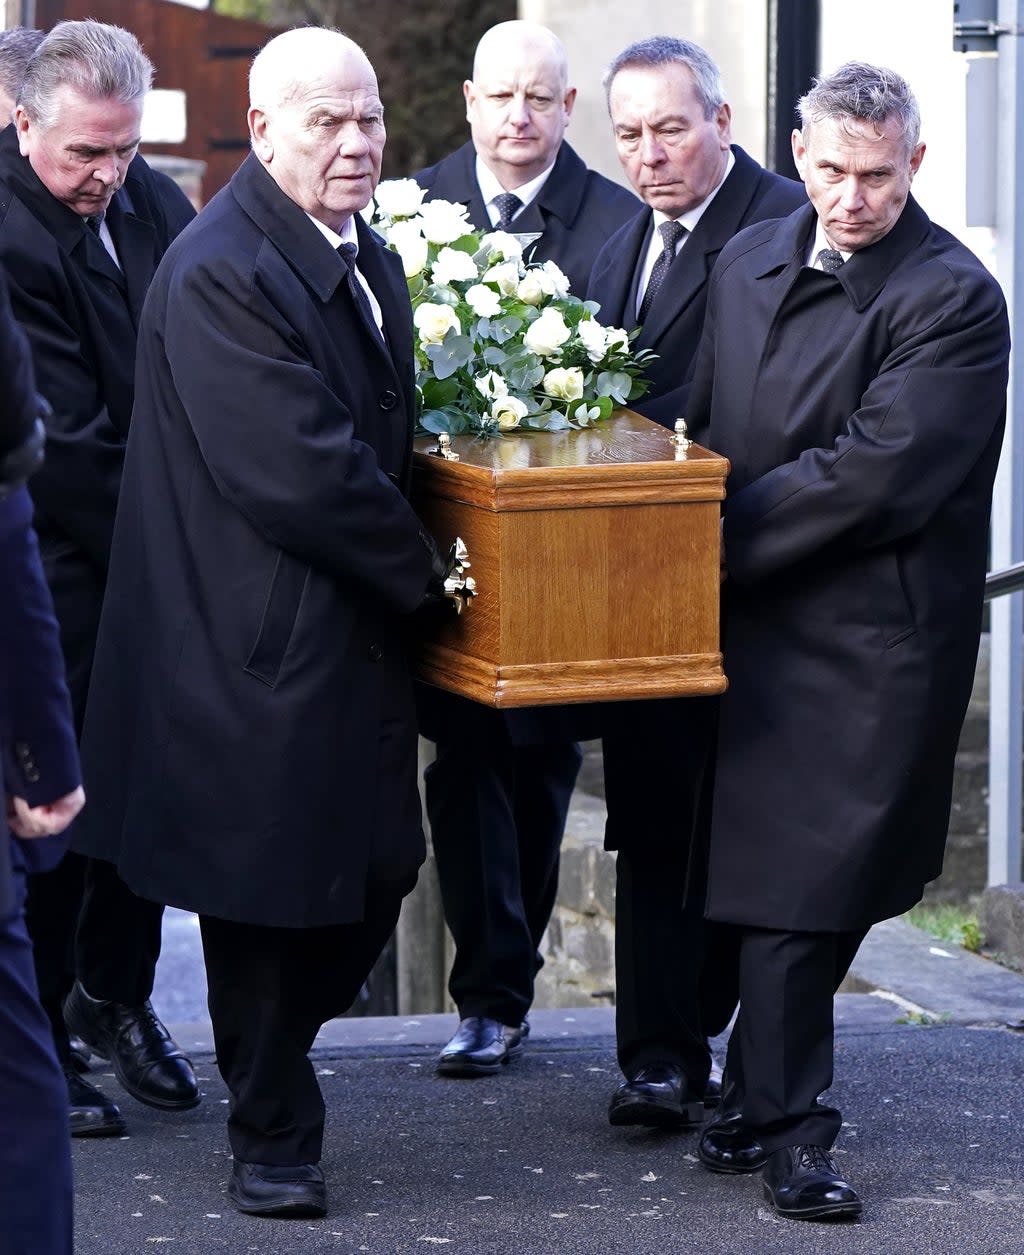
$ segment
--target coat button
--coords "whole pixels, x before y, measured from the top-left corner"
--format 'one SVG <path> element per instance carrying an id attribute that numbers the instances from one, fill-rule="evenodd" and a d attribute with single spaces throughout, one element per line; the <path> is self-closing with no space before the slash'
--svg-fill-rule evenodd
<path id="1" fill-rule="evenodd" d="M 383 656 L 383 652 L 380 646 L 376 644 L 371 644 L 368 649 L 368 657 L 371 662 L 380 662 Z"/>
<path id="2" fill-rule="evenodd" d="M 387 389 L 379 396 L 379 407 L 383 410 L 387 411 L 393 409 L 399 399 L 397 395 L 393 390 Z"/>
<path id="3" fill-rule="evenodd" d="M 37 783 L 40 778 L 40 773 L 30 749 L 26 743 L 16 743 L 15 751 L 19 764 L 26 779 L 30 783 Z"/>

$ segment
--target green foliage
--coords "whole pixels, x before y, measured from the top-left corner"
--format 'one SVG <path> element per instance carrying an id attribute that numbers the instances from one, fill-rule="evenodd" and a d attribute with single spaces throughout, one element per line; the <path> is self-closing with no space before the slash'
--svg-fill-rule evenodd
<path id="1" fill-rule="evenodd" d="M 440 159 L 469 138 L 462 84 L 471 75 L 473 54 L 479 37 L 494 24 L 517 17 L 516 0 L 375 0 L 371 5 L 362 0 L 213 0 L 216 11 L 230 16 L 251 18 L 282 27 L 310 24 L 329 26 L 343 31 L 363 47 L 377 72 L 388 132 L 384 170 L 386 178 L 410 174 Z"/>
<path id="2" fill-rule="evenodd" d="M 903 916 L 911 924 L 939 940 L 961 947 L 975 953 L 980 952 L 984 943 L 984 939 L 976 913 L 964 907 L 954 904 L 942 904 L 920 903 Z"/>

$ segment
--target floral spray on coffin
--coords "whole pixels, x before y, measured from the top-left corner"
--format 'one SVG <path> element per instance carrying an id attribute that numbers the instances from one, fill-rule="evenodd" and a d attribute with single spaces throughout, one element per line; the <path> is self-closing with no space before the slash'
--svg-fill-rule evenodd
<path id="1" fill-rule="evenodd" d="M 632 347 L 637 332 L 604 327 L 594 318 L 600 307 L 571 295 L 565 274 L 552 262 L 528 262 L 524 256 L 524 240 L 506 232 L 479 233 L 471 229 L 464 206 L 440 200 L 425 202 L 423 190 L 411 178 L 380 183 L 370 211 L 370 224 L 402 259 L 414 311 L 420 431 L 493 435 L 516 429 L 554 431 L 591 426 L 644 395 L 648 387 L 643 368 L 655 355 Z"/>

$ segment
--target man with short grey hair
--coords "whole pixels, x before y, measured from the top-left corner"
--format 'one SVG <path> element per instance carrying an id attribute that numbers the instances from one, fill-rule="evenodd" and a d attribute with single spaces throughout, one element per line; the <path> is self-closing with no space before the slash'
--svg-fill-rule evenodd
<path id="1" fill-rule="evenodd" d="M 17 96 L 29 59 L 45 37 L 45 32 L 25 27 L 13 27 L 0 32 L 0 130 L 11 122 Z"/>
<path id="2" fill-rule="evenodd" d="M 625 1078 L 612 1097 L 608 1116 L 615 1125 L 693 1126 L 703 1121 L 705 1101 L 717 1099 L 717 1068 L 708 1087 L 708 1038 L 724 1030 L 736 1001 L 735 958 L 703 922 L 703 857 L 717 698 L 694 698 L 620 703 L 601 708 L 608 847 L 616 850 L 616 1017 L 618 1060 Z M 670 427 L 687 412 L 694 360 L 704 321 L 709 277 L 723 246 L 745 225 L 789 213 L 806 200 L 800 184 L 764 169 L 732 140 L 732 115 L 716 64 L 700 45 L 677 37 L 656 36 L 629 45 L 612 62 L 604 78 L 616 148 L 622 168 L 645 207 L 609 239 L 596 260 L 586 296 L 600 304 L 600 320 L 639 330 L 635 346 L 653 351 L 650 391 L 636 405 L 637 411 Z"/>
<path id="3" fill-rule="evenodd" d="M 696 436 L 732 461 L 723 521 L 723 649 L 731 685 L 723 695 L 711 827 L 707 915 L 734 933 L 739 953 L 740 1012 L 728 1046 L 726 1103 L 700 1140 L 699 1157 L 714 1172 L 743 1173 L 763 1168 L 764 1199 L 782 1216 L 811 1220 L 859 1216 L 863 1203 L 831 1156 L 843 1117 L 826 1095 L 833 1079 L 833 995 L 871 924 L 910 909 L 941 868 L 950 810 L 954 755 L 971 690 L 980 633 L 991 497 L 1005 419 L 1009 342 L 1006 308 L 998 285 L 979 260 L 927 217 L 910 193 L 924 154 L 914 96 L 898 73 L 853 62 L 818 81 L 802 102 L 792 150 L 811 202 L 787 217 L 748 228 L 724 248 L 713 278 L 689 412 Z"/>
<path id="4" fill-rule="evenodd" d="M 117 27 L 86 21 L 60 23 L 39 43 L 18 84 L 14 123 L 0 132 L 0 259 L 9 277 L 13 311 L 27 333 L 39 389 L 50 404 L 46 463 L 30 484 L 43 560 L 58 616 L 77 729 L 82 727 L 134 389 L 136 325 L 159 258 L 194 212 L 176 184 L 150 170 L 137 154 L 143 106 L 154 69 L 133 35 Z M 71 1133 L 76 1136 L 119 1135 L 126 1127 L 118 1109 L 100 1089 L 76 1075 L 61 1001 L 75 1033 L 111 1065 L 123 1087 L 140 1101 L 171 1110 L 195 1106 L 200 1096 L 192 1069 L 149 1005 L 160 941 L 162 907 L 132 895 L 108 865 L 69 854 L 56 870 L 31 879 L 28 916 L 42 1001 L 47 1009 L 69 1089 Z"/>

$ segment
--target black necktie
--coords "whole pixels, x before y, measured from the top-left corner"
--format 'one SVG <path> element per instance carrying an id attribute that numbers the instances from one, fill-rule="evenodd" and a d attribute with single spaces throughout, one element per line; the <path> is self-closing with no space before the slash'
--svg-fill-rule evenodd
<path id="1" fill-rule="evenodd" d="M 377 322 L 368 296 L 356 273 L 356 260 L 358 249 L 356 245 L 345 242 L 338 246 L 337 250 L 346 266 L 348 286 L 359 311 L 368 325 L 376 334 L 380 342 L 384 342 L 383 334 Z"/>
<path id="2" fill-rule="evenodd" d="M 642 301 L 638 315 L 638 322 L 643 325 L 646 321 L 655 298 L 675 257 L 678 243 L 687 233 L 687 228 L 676 221 L 667 221 L 658 226 L 663 242 L 663 248 L 654 263 Z"/>
<path id="3" fill-rule="evenodd" d="M 493 202 L 499 212 L 499 220 L 497 224 L 497 229 L 504 231 L 508 230 L 514 216 L 522 206 L 522 201 L 515 194 L 506 192 L 495 196 Z"/>
<path id="4" fill-rule="evenodd" d="M 818 265 L 822 271 L 828 274 L 833 274 L 844 265 L 844 259 L 840 251 L 827 248 L 819 251 L 816 260 Z"/>

